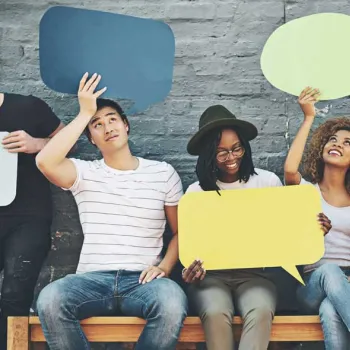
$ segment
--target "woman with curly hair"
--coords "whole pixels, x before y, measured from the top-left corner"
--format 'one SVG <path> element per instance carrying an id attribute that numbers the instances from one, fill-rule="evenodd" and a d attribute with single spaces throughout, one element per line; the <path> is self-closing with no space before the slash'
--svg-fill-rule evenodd
<path id="1" fill-rule="evenodd" d="M 330 119 L 318 127 L 313 134 L 305 158 L 303 170 L 310 182 L 303 179 L 298 171 L 307 140 L 315 115 L 315 109 L 314 105 L 320 94 L 318 89 L 305 88 L 299 98 L 299 103 L 304 114 L 304 120 L 292 144 L 285 163 L 284 172 L 286 185 L 313 184 L 320 192 L 323 211 L 326 216 L 322 217 L 323 224 L 331 229 L 325 237 L 325 252 L 321 260 L 314 264 L 304 267 L 306 285 L 298 288 L 297 293 L 298 299 L 304 312 L 313 313 L 319 313 L 323 329 L 326 349 L 342 350 L 349 349 L 350 341 L 350 285 L 349 281 L 350 271 L 350 117 L 343 117 Z"/>

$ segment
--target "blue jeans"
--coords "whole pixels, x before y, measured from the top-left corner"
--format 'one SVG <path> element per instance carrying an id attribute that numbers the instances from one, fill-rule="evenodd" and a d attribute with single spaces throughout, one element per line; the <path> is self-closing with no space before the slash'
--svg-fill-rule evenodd
<path id="1" fill-rule="evenodd" d="M 47 342 L 51 350 L 81 350 L 90 349 L 90 345 L 78 321 L 94 316 L 114 316 L 119 314 L 144 318 L 147 322 L 136 346 L 136 350 L 164 350 L 175 349 L 180 331 L 184 320 L 187 314 L 187 298 L 181 288 L 174 282 L 167 278 L 156 279 L 143 285 L 139 283 L 140 272 L 135 272 L 121 270 L 117 271 L 101 271 L 67 276 L 50 284 L 43 289 L 38 298 L 37 307 L 39 316 Z"/>
<path id="2" fill-rule="evenodd" d="M 350 270 L 343 271 L 338 265 L 329 263 L 321 266 L 309 274 L 305 277 L 306 286 L 302 286 L 298 288 L 297 293 L 298 300 L 303 311 L 309 313 L 319 313 L 324 334 L 326 350 L 344 350 L 349 349 L 350 341 L 350 284 L 347 277 L 350 273 Z"/>

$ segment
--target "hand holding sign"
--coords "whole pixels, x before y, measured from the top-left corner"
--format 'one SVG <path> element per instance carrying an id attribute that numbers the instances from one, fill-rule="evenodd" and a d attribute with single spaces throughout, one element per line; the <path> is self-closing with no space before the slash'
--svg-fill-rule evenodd
<path id="1" fill-rule="evenodd" d="M 323 231 L 317 219 L 319 214 L 322 210 L 320 196 L 316 188 L 311 185 L 221 191 L 221 197 L 214 191 L 189 193 L 183 196 L 179 204 L 179 242 L 180 260 L 184 266 L 189 266 L 197 256 L 203 260 L 207 270 L 214 270 L 244 268 L 271 267 L 281 266 L 302 283 L 302 279 L 294 265 L 311 264 L 319 260 L 324 254 L 324 244 Z"/>
<path id="2" fill-rule="evenodd" d="M 19 130 L 10 133 L 2 139 L 2 143 L 3 147 L 11 153 L 21 153 L 34 154 L 39 152 L 42 148 L 43 139 L 34 138 L 24 131 L 23 130 Z"/>
<path id="3" fill-rule="evenodd" d="M 88 80 L 88 73 L 85 73 L 81 79 L 79 85 L 78 96 L 80 108 L 80 113 L 93 116 L 96 112 L 97 108 L 97 104 L 96 99 L 102 95 L 107 89 L 107 86 L 95 92 L 95 90 L 101 79 L 101 75 L 94 73 Z"/>
<path id="4" fill-rule="evenodd" d="M 192 283 L 194 282 L 203 280 L 206 274 L 206 272 L 204 268 L 203 267 L 203 263 L 204 262 L 199 259 L 195 259 L 192 263 L 188 268 L 184 268 L 182 275 L 183 280 L 187 283 Z"/>

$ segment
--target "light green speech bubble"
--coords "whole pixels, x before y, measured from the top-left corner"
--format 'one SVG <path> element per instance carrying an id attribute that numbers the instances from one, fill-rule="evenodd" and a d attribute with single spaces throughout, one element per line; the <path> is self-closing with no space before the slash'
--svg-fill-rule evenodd
<path id="1" fill-rule="evenodd" d="M 335 99 L 350 95 L 350 16 L 336 13 L 323 13 L 308 16 L 293 20 L 275 30 L 265 44 L 261 57 L 261 68 L 267 80 L 278 89 L 296 96 L 307 86 L 321 89 L 321 100 L 328 100 Z"/>

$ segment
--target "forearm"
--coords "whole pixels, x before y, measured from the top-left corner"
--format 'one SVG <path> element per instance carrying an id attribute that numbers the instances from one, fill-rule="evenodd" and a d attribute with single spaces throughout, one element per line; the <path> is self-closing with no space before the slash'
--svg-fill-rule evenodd
<path id="1" fill-rule="evenodd" d="M 36 159 L 38 166 L 45 167 L 53 167 L 63 161 L 74 146 L 82 133 L 89 122 L 92 116 L 85 114 L 79 114 L 73 121 L 60 131 L 51 139 L 46 139 L 45 138 L 46 142 L 42 141 L 43 146 L 40 152 L 37 156 Z"/>
<path id="2" fill-rule="evenodd" d="M 314 118 L 309 118 L 304 120 L 291 146 L 286 159 L 284 169 L 285 174 L 294 174 L 298 172 L 307 140 L 312 124 Z"/>
<path id="3" fill-rule="evenodd" d="M 175 233 L 172 239 L 169 244 L 167 251 L 163 259 L 159 265 L 159 268 L 166 272 L 167 275 L 169 275 L 174 267 L 178 260 L 179 255 L 178 244 L 178 235 L 176 234 Z"/>

